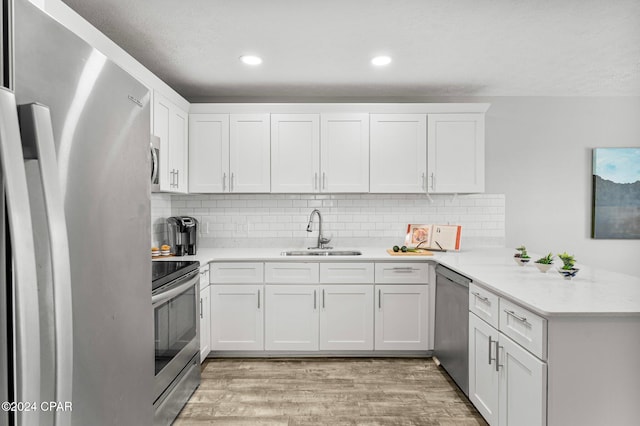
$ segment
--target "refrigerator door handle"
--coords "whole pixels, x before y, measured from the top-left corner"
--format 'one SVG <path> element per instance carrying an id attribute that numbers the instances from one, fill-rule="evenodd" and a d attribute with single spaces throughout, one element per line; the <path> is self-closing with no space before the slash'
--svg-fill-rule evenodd
<path id="1" fill-rule="evenodd" d="M 40 401 L 40 333 L 38 295 L 35 250 L 28 192 L 14 92 L 0 87 L 0 163 L 2 171 L 7 203 L 7 218 L 9 223 L 13 263 L 15 351 L 15 364 L 16 386 L 15 401 Z M 37 411 L 16 412 L 16 425 L 26 425 L 39 424 L 40 417 Z"/>
<path id="2" fill-rule="evenodd" d="M 69 246 L 62 192 L 60 186 L 57 159 L 50 112 L 48 107 L 37 103 L 32 103 L 18 106 L 24 151 L 25 160 L 38 160 L 38 165 L 44 197 L 44 208 L 48 227 L 52 270 L 52 280 L 54 300 L 55 362 L 56 401 L 72 401 L 73 355 L 73 331 L 71 278 Z M 70 414 L 61 409 L 55 413 L 57 425 L 70 424 Z"/>

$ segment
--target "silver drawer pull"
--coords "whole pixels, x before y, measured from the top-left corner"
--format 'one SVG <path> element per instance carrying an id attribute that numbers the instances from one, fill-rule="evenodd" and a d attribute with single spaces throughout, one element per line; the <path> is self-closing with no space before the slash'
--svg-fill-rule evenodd
<path id="1" fill-rule="evenodd" d="M 486 297 L 482 296 L 477 292 L 472 292 L 473 295 L 480 300 L 486 303 L 490 303 L 489 299 Z"/>
<path id="2" fill-rule="evenodd" d="M 407 273 L 407 272 L 409 273 L 415 270 L 414 268 L 410 267 L 394 267 L 393 266 L 392 271 L 396 272 Z"/>
<path id="3" fill-rule="evenodd" d="M 524 323 L 528 323 L 527 319 L 528 318 L 517 315 L 514 311 L 506 310 L 505 308 L 504 312 L 518 320 Z"/>

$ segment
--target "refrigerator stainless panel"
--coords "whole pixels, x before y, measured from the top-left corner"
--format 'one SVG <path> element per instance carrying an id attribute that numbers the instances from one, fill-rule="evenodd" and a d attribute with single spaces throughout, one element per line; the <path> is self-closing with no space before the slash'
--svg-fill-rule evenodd
<path id="1" fill-rule="evenodd" d="M 16 96 L 19 104 L 38 102 L 50 107 L 70 251 L 73 316 L 73 409 L 71 420 L 74 425 L 151 424 L 153 415 L 151 400 L 154 373 L 153 358 L 153 331 L 151 297 L 151 263 L 148 255 L 150 236 L 149 130 L 150 124 L 149 94 L 146 88 L 109 60 L 25 0 L 15 0 L 14 64 Z"/>

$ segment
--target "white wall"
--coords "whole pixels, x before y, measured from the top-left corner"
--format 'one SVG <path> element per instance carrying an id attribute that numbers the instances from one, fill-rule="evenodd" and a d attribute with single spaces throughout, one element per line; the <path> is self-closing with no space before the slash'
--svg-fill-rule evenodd
<path id="1" fill-rule="evenodd" d="M 575 255 L 578 262 L 640 276 L 640 240 L 596 240 L 591 238 L 592 170 L 592 149 L 598 147 L 640 147 L 640 97 L 610 98 L 584 97 L 559 98 L 543 97 L 508 97 L 486 98 L 473 98 L 492 105 L 486 117 L 486 191 L 506 194 L 506 242 L 511 248 L 524 243 L 533 252 L 541 253 L 566 251 Z"/>

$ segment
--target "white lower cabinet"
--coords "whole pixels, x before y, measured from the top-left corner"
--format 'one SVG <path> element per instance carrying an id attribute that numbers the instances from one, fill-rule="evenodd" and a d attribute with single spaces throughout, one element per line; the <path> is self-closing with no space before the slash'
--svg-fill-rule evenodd
<path id="1" fill-rule="evenodd" d="M 546 422 L 547 364 L 534 356 L 500 332 L 472 313 L 469 313 L 469 398 L 490 425 L 509 426 L 545 426 Z"/>
<path id="2" fill-rule="evenodd" d="M 318 294 L 319 286 L 311 285 L 266 285 L 265 303 L 267 307 L 265 318 L 265 350 L 284 351 L 313 351 L 318 350 L 319 300 Z"/>
<path id="3" fill-rule="evenodd" d="M 211 285 L 211 349 L 215 351 L 224 350 L 264 350 L 264 337 L 263 333 L 264 327 L 264 296 L 263 285 Z"/>
<path id="4" fill-rule="evenodd" d="M 389 285 L 375 285 L 376 294 L 375 315 L 375 350 L 428 350 L 428 285 L 412 285 L 393 284 Z"/>
<path id="5" fill-rule="evenodd" d="M 374 350 L 374 323 L 373 306 L 374 298 L 373 285 L 323 285 L 320 289 L 321 293 L 320 312 L 320 350 Z"/>

